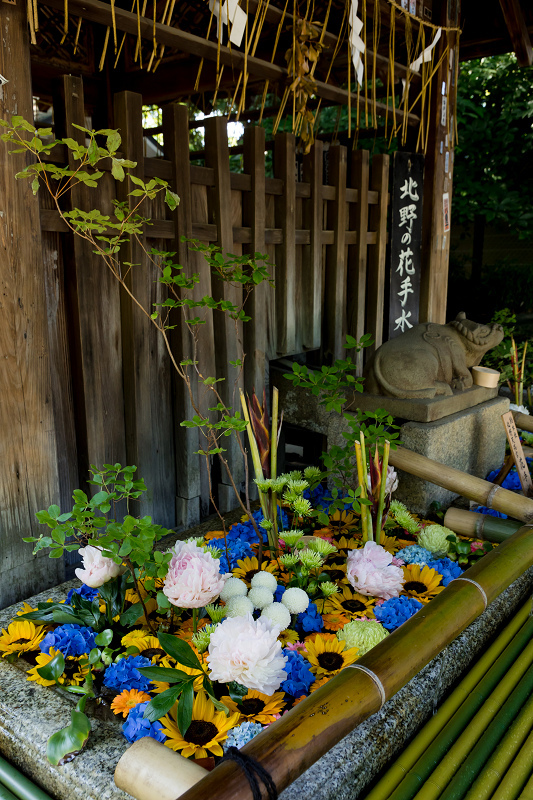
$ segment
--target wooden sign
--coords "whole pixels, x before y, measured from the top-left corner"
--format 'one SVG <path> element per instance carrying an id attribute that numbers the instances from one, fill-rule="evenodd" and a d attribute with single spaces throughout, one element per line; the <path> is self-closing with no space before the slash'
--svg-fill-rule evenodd
<path id="1" fill-rule="evenodd" d="M 512 412 L 510 411 L 502 415 L 502 419 L 506 432 L 507 438 L 516 467 L 524 495 L 528 497 L 533 496 L 533 486 L 528 465 L 526 461 Z"/>
<path id="2" fill-rule="evenodd" d="M 388 339 L 393 338 L 418 324 L 421 266 L 422 210 L 422 198 L 424 163 L 424 156 L 397 151 L 394 155 L 393 170 L 392 206 L 390 246 L 390 302 Z"/>

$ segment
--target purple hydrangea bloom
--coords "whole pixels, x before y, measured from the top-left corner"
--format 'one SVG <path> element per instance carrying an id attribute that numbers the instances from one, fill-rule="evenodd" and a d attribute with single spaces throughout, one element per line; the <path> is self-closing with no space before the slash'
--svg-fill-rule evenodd
<path id="1" fill-rule="evenodd" d="M 298 613 L 296 626 L 305 633 L 322 632 L 323 624 L 322 616 L 318 613 L 318 609 L 315 603 L 310 602 L 306 611 L 299 614 Z"/>
<path id="2" fill-rule="evenodd" d="M 114 689 L 120 692 L 126 689 L 135 689 L 143 691 L 149 691 L 151 681 L 139 672 L 137 668 L 150 667 L 151 663 L 150 659 L 140 655 L 135 656 L 129 656 L 121 659 L 117 662 L 112 664 L 105 670 L 103 684 L 109 688 Z"/>
<path id="3" fill-rule="evenodd" d="M 128 715 L 127 719 L 122 726 L 123 733 L 127 740 L 132 743 L 144 737 L 150 737 L 161 743 L 165 741 L 166 737 L 162 730 L 162 725 L 160 721 L 152 723 L 147 719 L 143 718 L 144 711 L 149 701 L 145 701 L 132 708 Z"/>
<path id="4" fill-rule="evenodd" d="M 95 631 L 90 628 L 81 626 L 76 624 L 65 624 L 58 627 L 46 635 L 40 644 L 40 650 L 44 653 L 48 654 L 51 647 L 62 652 L 65 657 L 87 654 L 95 647 Z"/>
<path id="5" fill-rule="evenodd" d="M 455 562 L 448 558 L 444 558 L 436 560 L 428 562 L 428 567 L 435 569 L 438 573 L 442 575 L 442 583 L 445 587 L 449 585 L 450 582 L 461 575 L 463 571 L 458 563 Z"/>
<path id="6" fill-rule="evenodd" d="M 422 608 L 423 604 L 415 598 L 402 596 L 387 600 L 374 608 L 374 614 L 377 620 L 389 631 L 394 631 Z"/>
<path id="7" fill-rule="evenodd" d="M 66 600 L 66 604 L 70 604 L 74 594 L 79 594 L 83 599 L 91 601 L 98 596 L 99 590 L 88 586 L 82 583 L 82 587 L 74 588 L 68 592 Z"/>
<path id="8" fill-rule="evenodd" d="M 287 679 L 281 683 L 281 690 L 294 697 L 298 697 L 309 692 L 309 688 L 316 678 L 310 670 L 310 663 L 300 654 L 296 651 L 292 651 L 285 648 L 283 652 L 287 659 L 284 670 L 287 674 Z"/>

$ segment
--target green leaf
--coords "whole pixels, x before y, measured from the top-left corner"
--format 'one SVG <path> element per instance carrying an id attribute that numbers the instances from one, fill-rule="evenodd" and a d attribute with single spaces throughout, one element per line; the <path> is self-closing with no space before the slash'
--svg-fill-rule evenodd
<path id="1" fill-rule="evenodd" d="M 95 643 L 100 646 L 106 646 L 110 644 L 113 638 L 113 632 L 109 627 L 100 633 L 95 637 Z"/>
<path id="2" fill-rule="evenodd" d="M 50 680 L 57 681 L 64 671 L 65 667 L 65 659 L 62 652 L 58 652 L 53 658 L 52 660 L 42 667 L 37 669 L 37 673 L 46 680 Z"/>
<path id="3" fill-rule="evenodd" d="M 184 737 L 192 721 L 192 716 L 194 697 L 193 681 L 191 681 L 185 685 L 178 704 L 177 713 L 177 722 L 180 732 Z"/>
<path id="4" fill-rule="evenodd" d="M 112 152 L 116 152 L 119 147 L 121 143 L 121 137 L 118 131 L 114 130 L 108 134 L 106 142 L 107 149 Z"/>
<path id="5" fill-rule="evenodd" d="M 153 667 L 146 667 L 138 668 L 142 675 L 148 678 L 152 681 L 172 683 L 185 682 L 190 679 L 190 675 L 182 671 L 172 668 L 152 666 Z"/>
<path id="6" fill-rule="evenodd" d="M 247 694 L 249 690 L 248 688 L 234 681 L 227 684 L 229 694 L 232 700 L 238 705 Z"/>
<path id="7" fill-rule="evenodd" d="M 178 663 L 193 669 L 201 669 L 201 665 L 192 648 L 184 641 L 170 634 L 159 632 L 158 639 L 165 652 L 173 658 Z"/>
<path id="8" fill-rule="evenodd" d="M 57 766 L 68 762 L 73 757 L 82 750 L 88 738 L 91 728 L 90 719 L 81 711 L 75 709 L 71 711 L 71 724 L 63 729 L 55 733 L 48 739 L 46 752 L 48 760 L 52 765 Z"/>
<path id="9" fill-rule="evenodd" d="M 116 180 L 123 181 L 125 176 L 124 170 L 119 160 L 112 158 L 112 166 L 111 171 L 113 176 Z"/>
<path id="10" fill-rule="evenodd" d="M 120 615 L 120 624 L 124 627 L 129 627 L 135 623 L 140 616 L 142 616 L 143 612 L 142 604 L 139 602 L 133 605 Z"/>
<path id="11" fill-rule="evenodd" d="M 143 718 L 147 719 L 151 722 L 155 722 L 168 713 L 182 692 L 185 684 L 180 684 L 171 687 L 158 695 L 151 700 L 146 707 L 144 713 Z"/>
<path id="12" fill-rule="evenodd" d="M 171 211 L 175 210 L 180 202 L 180 198 L 177 194 L 173 192 L 167 187 L 165 193 L 165 201 Z"/>

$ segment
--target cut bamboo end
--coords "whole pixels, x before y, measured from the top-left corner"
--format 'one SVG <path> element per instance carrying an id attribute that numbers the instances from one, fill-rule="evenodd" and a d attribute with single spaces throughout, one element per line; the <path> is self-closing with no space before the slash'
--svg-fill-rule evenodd
<path id="1" fill-rule="evenodd" d="M 513 416 L 516 426 L 521 429 L 529 432 L 533 433 L 533 417 L 529 415 L 519 412 L 513 411 Z"/>
<path id="2" fill-rule="evenodd" d="M 433 483 L 459 495 L 475 501 L 484 506 L 495 509 L 523 522 L 533 522 L 533 500 L 500 487 L 494 484 L 428 458 L 424 456 L 401 447 L 393 451 L 391 450 L 389 461 L 395 467 L 422 479 Z"/>
<path id="3" fill-rule="evenodd" d="M 135 742 L 124 754 L 119 761 L 114 774 L 115 784 L 138 800 L 176 800 L 208 774 L 204 768 L 194 762 L 174 752 L 164 745 L 149 737 L 145 737 Z"/>
<path id="4" fill-rule="evenodd" d="M 521 523 L 511 519 L 503 519 L 480 513 L 450 507 L 447 511 L 444 520 L 444 525 L 456 533 L 473 539 L 477 538 L 491 542 L 502 542 L 519 529 Z"/>

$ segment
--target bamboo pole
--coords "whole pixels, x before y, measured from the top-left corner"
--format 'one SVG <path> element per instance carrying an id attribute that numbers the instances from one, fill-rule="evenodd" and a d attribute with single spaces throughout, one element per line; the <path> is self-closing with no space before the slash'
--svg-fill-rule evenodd
<path id="1" fill-rule="evenodd" d="M 353 667 L 346 668 L 247 744 L 241 751 L 259 760 L 269 773 L 280 792 L 363 720 L 380 709 L 384 700 L 390 698 L 485 610 L 484 596 L 488 605 L 533 563 L 533 537 L 529 526 L 525 526 L 463 575 L 478 585 L 459 579 L 454 581 L 429 604 L 359 660 Z M 223 762 L 184 795 L 185 800 L 202 800 L 206 797 L 215 797 L 219 800 L 250 800 L 251 791 L 238 766 L 232 762 Z M 370 673 L 356 667 L 365 667 Z"/>
<path id="2" fill-rule="evenodd" d="M 495 509 L 523 522 L 533 521 L 533 500 L 505 489 L 489 482 L 462 472 L 458 470 L 401 447 L 397 447 L 390 455 L 390 463 L 397 468 L 477 502 L 484 506 Z"/>
<path id="3" fill-rule="evenodd" d="M 477 743 L 496 713 L 500 710 L 511 693 L 515 688 L 519 688 L 519 702 L 523 702 L 523 692 L 527 692 L 527 697 L 533 689 L 533 643 L 530 643 L 521 654 L 513 666 L 502 679 L 499 684 L 437 766 L 431 762 L 429 768 L 435 767 L 428 778 L 415 796 L 415 800 L 437 800 L 451 781 L 470 751 Z M 400 794 L 399 792 L 392 795 L 390 799 L 413 797 L 410 793 Z M 427 771 L 429 758 L 425 754 L 421 760 L 423 771 Z"/>
<path id="4" fill-rule="evenodd" d="M 366 795 L 365 800 L 388 800 L 392 793 L 427 749 L 429 742 L 432 747 L 440 747 L 443 755 L 448 747 L 448 740 L 453 741 L 454 733 L 449 733 L 436 740 L 463 703 L 475 689 L 479 706 L 497 684 L 533 634 L 533 620 L 529 623 L 528 628 L 524 630 L 531 608 L 531 603 L 529 599 L 515 615 L 510 622 L 443 704 L 402 753 L 375 787 Z"/>
<path id="5" fill-rule="evenodd" d="M 496 791 L 492 796 L 492 800 L 515 800 L 519 795 L 521 790 L 531 773 L 533 762 L 533 731 L 529 736 L 513 762 L 512 766 L 505 775 Z"/>
<path id="6" fill-rule="evenodd" d="M 466 796 L 468 800 L 489 800 L 492 794 L 514 758 L 517 752 L 533 727 L 533 697 L 530 697 L 526 705 L 512 726 L 508 733 L 486 765 Z"/>
<path id="7" fill-rule="evenodd" d="M 533 774 L 529 779 L 527 783 L 519 797 L 519 800 L 533 800 Z"/>
<path id="8" fill-rule="evenodd" d="M 529 415 L 525 414 L 521 412 L 513 411 L 513 416 L 516 426 L 521 429 L 529 432 L 533 433 L 533 417 Z"/>
<path id="9" fill-rule="evenodd" d="M 487 541 L 501 543 L 520 528 L 520 522 L 510 519 L 503 519 L 483 514 L 450 507 L 447 511 L 444 518 L 444 525 L 456 533 L 473 539 L 478 538 Z"/>
<path id="10" fill-rule="evenodd" d="M 533 666 L 528 671 L 511 694 L 500 710 L 492 720 L 473 748 L 468 750 L 466 758 L 460 768 L 453 777 L 448 786 L 441 796 L 441 800 L 462 800 L 471 786 L 502 739 L 507 736 L 508 730 L 524 705 L 528 706 L 533 690 Z M 526 730 L 525 735 L 530 731 Z"/>
<path id="11" fill-rule="evenodd" d="M 21 773 L 11 764 L 0 756 L 0 781 L 2 789 L 4 793 L 1 797 L 9 797 L 6 793 L 10 790 L 10 794 L 21 800 L 51 800 L 50 796 L 32 782 Z"/>

